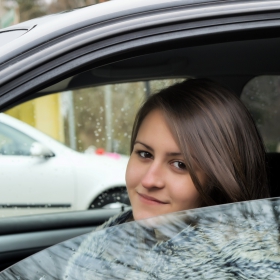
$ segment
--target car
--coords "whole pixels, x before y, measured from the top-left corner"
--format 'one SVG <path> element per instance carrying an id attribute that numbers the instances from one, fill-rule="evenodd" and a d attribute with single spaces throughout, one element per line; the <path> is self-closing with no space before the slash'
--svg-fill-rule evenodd
<path id="1" fill-rule="evenodd" d="M 278 223 L 280 198 L 272 198 L 211 206 L 204 209 L 199 208 L 171 213 L 138 221 L 120 224 L 94 231 L 71 239 L 46 249 L 21 261 L 0 273 L 0 280 L 15 279 L 112 279 L 213 279 L 231 277 L 235 279 L 279 279 L 279 245 L 278 240 L 279 232 Z"/>
<path id="2" fill-rule="evenodd" d="M 65 93 L 76 99 L 77 108 L 75 112 L 82 112 L 79 118 L 87 123 L 101 119 L 90 110 L 94 107 L 99 112 L 106 114 L 112 109 L 114 114 L 110 121 L 117 126 L 113 127 L 104 123 L 102 129 L 107 133 L 104 138 L 108 143 L 111 138 L 109 132 L 121 126 L 124 138 L 116 138 L 120 143 L 127 142 L 124 146 L 128 147 L 133 115 L 141 103 L 140 101 L 158 89 L 179 79 L 204 77 L 218 82 L 233 90 L 248 107 L 257 124 L 266 145 L 270 187 L 272 197 L 280 196 L 280 183 L 279 176 L 280 156 L 278 152 L 279 134 L 279 90 L 280 70 L 279 65 L 280 31 L 280 1 L 276 0 L 265 1 L 257 0 L 250 1 L 240 0 L 226 1 L 204 0 L 175 0 L 171 1 L 159 0 L 112 1 L 67 12 L 31 20 L 5 29 L 0 30 L 0 112 L 7 112 L 20 104 L 58 93 Z M 0 261 L 2 269 L 46 247 L 83 233 L 87 233 L 110 217 L 123 209 L 100 209 L 93 211 L 85 211 L 17 217 L 3 217 L 0 221 Z M 50 108 L 46 108 L 45 118 L 49 118 Z M 127 113 L 128 118 L 119 121 Z M 30 167 L 30 176 L 34 173 Z M 218 213 L 213 211 L 213 218 Z M 96 99 L 99 94 L 102 98 Z"/>
<path id="3" fill-rule="evenodd" d="M 2 195 L 0 199 L 0 215 L 5 216 L 16 216 L 21 215 L 57 212 L 62 211 L 84 210 L 104 207 L 108 208 L 117 207 L 124 205 L 129 205 L 128 197 L 123 190 L 125 187 L 125 171 L 128 160 L 128 156 L 121 155 L 93 149 L 92 153 L 80 153 L 71 149 L 29 125 L 7 115 L 0 113 L 0 143 L 1 187 Z M 31 174 L 28 173 L 32 170 Z"/>

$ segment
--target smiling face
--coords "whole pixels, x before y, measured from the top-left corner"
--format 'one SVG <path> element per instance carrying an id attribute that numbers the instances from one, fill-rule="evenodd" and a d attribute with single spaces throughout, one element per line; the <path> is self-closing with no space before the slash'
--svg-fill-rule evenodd
<path id="1" fill-rule="evenodd" d="M 200 196 L 192 181 L 192 180 L 185 166 L 183 156 L 160 110 L 152 110 L 143 121 L 138 132 L 132 153 L 127 167 L 126 176 L 126 181 L 128 193 L 133 211 L 133 215 L 135 220 L 143 219 L 163 214 L 200 207 L 201 203 Z M 202 171 L 197 171 L 198 180 L 203 184 L 203 175 Z"/>

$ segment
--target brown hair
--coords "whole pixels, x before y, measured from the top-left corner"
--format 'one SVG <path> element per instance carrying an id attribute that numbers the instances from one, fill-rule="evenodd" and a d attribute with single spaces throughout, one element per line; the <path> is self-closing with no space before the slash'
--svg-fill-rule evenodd
<path id="1" fill-rule="evenodd" d="M 230 91 L 211 81 L 203 79 L 191 79 L 164 89 L 158 93 L 150 96 L 140 109 L 137 114 L 133 128 L 131 140 L 131 152 L 132 152 L 138 131 L 145 117 L 153 110 L 158 109 L 162 111 L 171 130 L 174 134 L 184 158 L 186 167 L 203 201 L 204 206 L 234 202 L 269 197 L 265 164 L 265 149 L 261 138 L 250 114 L 241 101 Z M 208 182 L 202 186 L 196 175 L 197 167 L 205 173 Z"/>

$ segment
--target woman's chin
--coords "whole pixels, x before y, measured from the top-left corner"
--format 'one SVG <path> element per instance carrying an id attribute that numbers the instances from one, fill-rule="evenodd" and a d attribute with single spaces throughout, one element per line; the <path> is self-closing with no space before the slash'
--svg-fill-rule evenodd
<path id="1" fill-rule="evenodd" d="M 155 221 L 159 216 L 167 214 L 173 212 L 171 211 L 166 211 L 166 209 L 160 209 L 163 211 L 159 211 L 159 208 L 158 211 L 151 211 L 155 209 L 150 209 L 147 207 L 146 209 L 141 207 L 141 209 L 133 209 L 133 207 L 132 206 L 133 212 L 133 217 L 135 221 L 144 220 L 148 220 Z"/>
<path id="2" fill-rule="evenodd" d="M 171 214 L 169 213 L 157 213 L 159 214 L 144 212 L 138 212 L 134 211 L 133 216 L 135 221 L 136 221 L 144 227 L 153 229 L 158 228 L 170 222 L 170 217 L 169 217 L 164 214 Z"/>
<path id="3" fill-rule="evenodd" d="M 155 217 L 156 216 L 161 215 L 159 214 L 152 213 L 144 210 L 142 211 L 138 211 L 140 210 L 136 211 L 134 209 L 133 213 L 133 217 L 135 221 L 144 220 Z"/>

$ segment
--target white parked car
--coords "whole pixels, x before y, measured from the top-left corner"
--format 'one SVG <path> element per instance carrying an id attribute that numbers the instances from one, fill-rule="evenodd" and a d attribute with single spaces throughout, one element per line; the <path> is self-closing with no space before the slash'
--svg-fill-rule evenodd
<path id="1" fill-rule="evenodd" d="M 88 154 L 75 151 L 67 147 L 34 128 L 16 119 L 5 114 L 0 113 L 0 174 L 1 178 L 0 193 L 0 215 L 5 216 L 64 211 L 71 210 L 80 210 L 100 208 L 110 208 L 119 207 L 123 205 L 129 204 L 127 194 L 125 190 L 125 171 L 128 160 L 127 156 L 117 154 L 105 153 L 94 153 Z"/>

